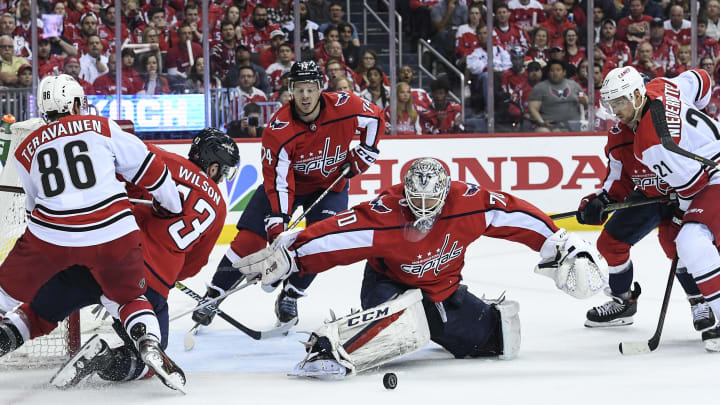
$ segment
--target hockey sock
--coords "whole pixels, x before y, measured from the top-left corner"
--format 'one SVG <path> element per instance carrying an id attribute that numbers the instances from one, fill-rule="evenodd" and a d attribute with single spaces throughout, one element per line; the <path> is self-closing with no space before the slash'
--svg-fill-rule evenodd
<path id="1" fill-rule="evenodd" d="M 258 251 L 266 247 L 267 243 L 265 239 L 259 235 L 246 229 L 241 229 L 235 237 L 226 253 L 219 264 L 212 280 L 212 285 L 216 286 L 226 291 L 232 288 L 238 281 L 242 275 L 238 270 L 232 267 L 232 263 L 242 258 Z"/>
<path id="2" fill-rule="evenodd" d="M 31 305 L 32 304 L 24 303 L 20 306 L 20 310 L 25 314 L 28 321 L 30 332 L 30 338 L 32 339 L 50 334 L 58 325 L 57 322 L 51 322 L 39 316 L 34 310 Z"/>
<path id="3" fill-rule="evenodd" d="M 633 278 L 633 265 L 630 261 L 627 268 L 621 272 L 617 273 L 609 273 L 609 285 L 613 295 L 619 297 L 624 298 L 628 298 L 623 295 L 629 293 Z"/>
<path id="4" fill-rule="evenodd" d="M 687 271 L 687 269 L 683 268 L 678 268 L 676 276 L 687 296 L 694 296 L 701 295 L 701 292 L 692 276 Z"/>
<path id="5" fill-rule="evenodd" d="M 139 339 L 147 334 L 152 335 L 160 342 L 161 333 L 158 321 L 151 304 L 142 296 L 120 307 L 119 311 L 120 319 L 125 329 L 136 344 Z"/>

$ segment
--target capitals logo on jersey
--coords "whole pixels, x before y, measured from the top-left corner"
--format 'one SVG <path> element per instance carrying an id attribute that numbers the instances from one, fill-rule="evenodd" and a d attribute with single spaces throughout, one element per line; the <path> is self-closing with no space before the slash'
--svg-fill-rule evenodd
<path id="1" fill-rule="evenodd" d="M 451 247 L 446 251 L 450 238 L 450 233 L 445 235 L 442 247 L 437 249 L 435 252 L 429 251 L 425 254 L 420 253 L 412 264 L 403 264 L 400 266 L 402 271 L 411 274 L 416 274 L 418 278 L 422 278 L 426 272 L 432 270 L 436 277 L 441 271 L 448 266 L 443 266 L 456 258 L 462 255 L 464 247 L 462 246 L 458 247 L 458 241 L 454 241 Z"/>
<path id="2" fill-rule="evenodd" d="M 565 87 L 564 89 L 560 89 L 560 90 L 551 88 L 551 93 L 555 96 L 561 99 L 565 99 L 569 96 L 570 92 L 570 91 L 569 87 Z"/>
<path id="3" fill-rule="evenodd" d="M 335 104 L 336 107 L 343 105 L 349 101 L 350 97 L 346 92 L 338 92 L 338 99 Z"/>
<path id="4" fill-rule="evenodd" d="M 286 128 L 289 124 L 289 122 L 282 121 L 276 118 L 267 126 L 273 130 L 278 130 Z"/>
<path id="5" fill-rule="evenodd" d="M 348 150 L 343 151 L 342 146 L 337 145 L 332 155 L 330 150 L 331 138 L 326 136 L 323 150 L 316 153 L 311 152 L 307 155 L 302 154 L 298 157 L 296 162 L 292 166 L 294 170 L 307 174 L 318 169 L 324 177 L 328 177 L 333 171 L 337 170 L 337 167 L 332 167 L 346 160 Z"/>
<path id="6" fill-rule="evenodd" d="M 642 170 L 643 173 L 637 173 L 637 169 L 632 176 L 632 180 L 636 187 L 641 190 L 645 191 L 649 188 L 655 188 L 659 192 L 664 195 L 668 194 L 670 188 L 669 184 L 656 175 L 655 172 Z"/>

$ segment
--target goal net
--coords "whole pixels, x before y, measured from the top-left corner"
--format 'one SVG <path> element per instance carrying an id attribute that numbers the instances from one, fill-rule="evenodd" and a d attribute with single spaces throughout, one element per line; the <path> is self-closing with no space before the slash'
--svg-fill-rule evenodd
<path id="1" fill-rule="evenodd" d="M 20 348 L 14 352 L 0 358 L 0 367 L 50 367 L 60 364 L 66 360 L 70 354 L 79 349 L 80 341 L 80 316 L 76 313 L 61 323 L 50 335 L 28 341 Z M 23 193 L 4 192 L 0 191 L 0 264 L 4 261 L 18 239 L 26 229 L 25 197 Z M 14 161 L 14 152 L 20 142 L 43 123 L 41 119 L 37 118 L 17 123 L 12 125 L 10 134 L 6 134 L 0 129 L 0 156 L 8 156 L 0 174 L 0 185 L 22 187 L 21 182 L 17 173 Z M 0 308 L 3 311 L 11 308 Z"/>

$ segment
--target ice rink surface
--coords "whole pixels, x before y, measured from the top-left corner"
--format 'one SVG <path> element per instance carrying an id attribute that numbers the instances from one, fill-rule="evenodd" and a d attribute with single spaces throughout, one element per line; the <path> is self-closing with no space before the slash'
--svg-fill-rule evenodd
<path id="1" fill-rule="evenodd" d="M 189 316 L 171 323 L 169 355 L 185 369 L 188 380 L 186 397 L 170 390 L 155 379 L 113 385 L 96 379 L 62 392 L 47 384 L 55 370 L 0 370 L 0 404 L 253 404 L 443 404 L 645 404 L 714 403 L 719 399 L 720 375 L 720 355 L 705 352 L 698 332 L 693 329 L 689 305 L 679 283 L 675 283 L 665 328 L 659 348 L 653 353 L 626 358 L 617 351 L 620 340 L 647 340 L 654 332 L 671 262 L 664 257 L 654 233 L 634 247 L 635 278 L 643 287 L 634 326 L 605 329 L 584 328 L 585 311 L 608 300 L 603 294 L 581 302 L 557 290 L 551 280 L 531 272 L 540 255 L 519 244 L 483 237 L 468 248 L 463 275 L 473 294 L 494 297 L 505 291 L 508 298 L 519 301 L 522 326 L 522 347 L 518 358 L 510 361 L 468 359 L 456 360 L 435 344 L 374 371 L 345 380 L 332 382 L 294 379 L 285 375 L 304 355 L 303 346 L 296 341 L 306 339 L 305 335 L 291 332 L 288 337 L 254 341 L 219 318 L 196 336 L 196 347 L 187 353 L 183 348 L 183 336 L 192 324 Z M 308 297 L 299 300 L 300 330 L 315 330 L 333 309 L 338 316 L 347 314 L 351 307 L 358 307 L 363 263 L 322 273 L 310 288 Z M 221 308 L 239 321 L 257 330 L 271 327 L 274 321 L 273 305 L 276 294 L 267 294 L 255 285 L 230 297 Z M 187 284 L 202 293 L 226 247 L 217 246 L 207 267 Z M 170 315 L 192 307 L 193 301 L 177 290 L 170 295 Z M 398 375 L 398 388 L 390 392 L 382 386 L 382 374 L 392 371 Z M 598 233 L 581 233 L 589 240 L 596 240 Z"/>

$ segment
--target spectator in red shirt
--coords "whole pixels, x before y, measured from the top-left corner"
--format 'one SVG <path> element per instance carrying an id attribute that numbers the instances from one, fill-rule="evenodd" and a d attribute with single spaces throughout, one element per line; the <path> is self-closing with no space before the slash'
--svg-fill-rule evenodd
<path id="1" fill-rule="evenodd" d="M 168 79 L 159 73 L 159 64 L 157 56 L 153 54 L 147 54 L 143 60 L 144 64 L 144 72 L 142 75 L 142 88 L 137 94 L 147 95 L 168 94 L 170 93 Z"/>
<path id="2" fill-rule="evenodd" d="M 100 76 L 92 83 L 97 95 L 113 95 L 116 91 L 116 53 L 111 53 L 108 57 L 108 73 Z M 122 94 L 134 94 L 134 86 L 129 77 L 123 75 L 121 79 L 122 91 L 121 89 Z"/>
<path id="3" fill-rule="evenodd" d="M 670 19 L 665 21 L 664 26 L 666 32 L 666 36 L 679 44 L 684 44 L 682 45 L 690 44 L 691 40 L 691 22 L 684 19 L 684 14 L 683 7 L 679 5 L 673 5 L 670 9 L 669 15 Z"/>
<path id="4" fill-rule="evenodd" d="M 130 48 L 124 48 L 121 53 L 122 65 L 122 70 L 123 80 L 126 76 L 132 85 L 132 88 L 128 89 L 131 94 L 135 94 L 143 88 L 143 81 L 138 72 L 134 69 L 135 59 L 135 52 Z"/>
<path id="5" fill-rule="evenodd" d="M 255 86 L 256 78 L 255 71 L 249 66 L 242 66 L 239 70 L 239 83 L 238 90 L 240 93 L 240 103 L 243 104 L 250 102 L 264 102 L 268 101 L 266 94 Z"/>
<path id="6" fill-rule="evenodd" d="M 232 5 L 226 9 L 223 20 L 224 21 L 226 20 L 232 22 L 235 28 L 236 41 L 241 41 L 243 37 L 242 30 L 242 24 L 239 7 Z"/>
<path id="7" fill-rule="evenodd" d="M 64 59 L 58 57 L 57 55 L 51 54 L 51 45 L 49 39 L 45 38 L 38 38 L 38 47 L 36 57 L 37 55 L 38 73 L 40 79 L 52 73 L 54 68 L 60 69 Z"/>
<path id="8" fill-rule="evenodd" d="M 184 19 L 176 23 L 175 26 L 179 28 L 184 25 L 190 26 L 191 32 L 191 40 L 200 43 L 202 40 L 202 32 L 203 28 L 201 25 L 201 21 L 199 15 L 199 6 L 195 3 L 188 3 L 185 7 L 184 15 Z M 179 39 L 177 36 L 172 39 L 172 47 Z"/>
<path id="9" fill-rule="evenodd" d="M 581 61 L 586 58 L 586 47 L 578 45 L 579 36 L 578 34 L 578 30 L 574 28 L 570 28 L 564 32 L 564 47 L 566 55 L 567 62 L 571 65 L 577 67 Z"/>
<path id="10" fill-rule="evenodd" d="M 85 80 L 79 77 L 81 69 L 80 63 L 77 58 L 73 57 L 66 57 L 63 63 L 63 73 L 67 74 L 73 77 L 82 87 L 86 95 L 90 95 L 95 94 L 95 90 L 92 84 Z"/>
<path id="11" fill-rule="evenodd" d="M 283 86 L 282 82 L 282 78 L 284 74 L 290 71 L 293 63 L 293 50 L 290 44 L 285 43 L 280 45 L 278 52 L 278 60 L 269 66 L 266 71 L 273 91 L 278 91 Z"/>
<path id="12" fill-rule="evenodd" d="M 549 33 L 546 27 L 540 26 L 533 32 L 532 36 L 531 45 L 527 52 L 527 56 L 533 59 L 537 59 L 546 62 L 548 61 L 548 55 Z"/>
<path id="13" fill-rule="evenodd" d="M 178 29 L 178 33 L 179 43 L 175 46 L 171 47 L 167 54 L 166 61 L 169 75 L 178 75 L 186 79 L 191 66 L 194 64 L 193 60 L 202 57 L 202 48 L 197 42 L 190 42 L 191 46 L 188 50 L 186 41 L 190 41 L 192 37 L 192 30 L 189 24 L 183 24 Z M 192 61 L 189 53 L 192 51 Z"/>
<path id="14" fill-rule="evenodd" d="M 691 62 L 691 45 L 679 45 L 678 48 L 678 52 L 677 56 L 676 63 L 672 66 L 666 71 L 666 75 L 669 79 L 677 76 L 684 72 L 684 71 L 692 69 Z"/>
<path id="15" fill-rule="evenodd" d="M 697 33 L 698 37 L 697 44 L 697 53 L 698 57 L 709 56 L 715 61 L 720 60 L 720 46 L 717 40 L 706 35 L 707 26 L 708 20 L 707 16 L 701 15 L 697 21 Z"/>
<path id="16" fill-rule="evenodd" d="M 642 42 L 638 47 L 637 51 L 638 57 L 636 61 L 632 64 L 640 73 L 644 73 L 652 79 L 665 76 L 665 70 L 662 65 L 656 63 L 653 59 L 653 46 L 648 42 Z"/>
<path id="17" fill-rule="evenodd" d="M 261 4 L 255 7 L 253 12 L 252 25 L 245 27 L 243 32 L 245 45 L 250 49 L 251 53 L 261 53 L 265 48 L 270 47 L 271 32 L 281 29 L 277 24 L 269 24 L 267 8 Z"/>
<path id="18" fill-rule="evenodd" d="M 278 49 L 282 44 L 286 42 L 286 38 L 285 34 L 282 30 L 278 29 L 271 32 L 270 37 L 270 46 L 261 51 L 258 60 L 259 65 L 266 69 L 272 64 L 276 62 Z"/>
<path id="19" fill-rule="evenodd" d="M 529 39 L 526 32 L 516 24 L 509 22 L 511 14 L 507 4 L 501 3 L 495 7 L 495 14 L 496 24 L 494 27 L 495 38 L 497 38 L 498 44 L 506 50 L 511 49 L 514 45 L 519 45 L 524 48 L 528 48 Z"/>
<path id="20" fill-rule="evenodd" d="M 628 46 L 625 42 L 616 39 L 616 24 L 614 20 L 606 19 L 602 23 L 599 45 L 604 55 L 610 59 L 615 57 L 618 66 L 627 64 L 631 62 L 632 58 L 630 50 Z"/>
<path id="21" fill-rule="evenodd" d="M 71 39 L 73 47 L 74 46 L 83 54 L 87 52 L 86 48 L 89 37 L 93 35 L 98 35 L 98 19 L 94 13 L 90 12 L 82 15 L 79 22 L 80 29 L 75 37 Z"/>
<path id="22" fill-rule="evenodd" d="M 411 88 L 411 94 L 414 105 L 417 111 L 421 112 L 430 108 L 432 101 L 426 90 L 422 88 Z M 412 86 L 413 83 L 414 71 L 412 67 L 408 65 L 404 65 L 399 68 L 397 76 L 398 82 L 404 82 Z"/>
<path id="23" fill-rule="evenodd" d="M 102 24 L 98 28 L 98 34 L 101 38 L 103 40 L 110 42 L 115 40 L 115 8 L 114 4 L 110 4 L 105 9 L 101 11 L 100 15 Z M 130 33 L 125 24 L 121 24 L 121 37 L 123 41 L 130 37 Z"/>
<path id="24" fill-rule="evenodd" d="M 166 4 L 165 0 L 145 0 L 144 2 L 145 4 L 141 7 L 140 11 L 143 16 L 144 20 L 149 24 L 151 21 L 153 16 L 148 12 L 154 8 L 159 8 L 163 10 L 163 16 L 166 26 L 172 26 L 177 23 L 176 13 L 174 8 L 171 7 Z"/>
<path id="25" fill-rule="evenodd" d="M 411 91 L 410 85 L 404 82 L 398 82 L 397 87 L 397 101 L 396 108 L 392 109 L 389 105 L 383 110 L 386 118 L 386 123 L 390 124 L 393 110 L 396 115 L 396 135 L 418 135 L 422 133 L 419 121 L 419 116 L 412 102 Z"/>
<path id="26" fill-rule="evenodd" d="M 587 21 L 585 10 L 578 4 L 577 0 L 563 0 L 567 10 L 568 16 L 568 21 L 572 22 L 578 27 L 584 27 Z"/>
<path id="27" fill-rule="evenodd" d="M 508 4 L 511 11 L 511 21 L 527 31 L 531 31 L 537 27 L 537 25 L 546 21 L 546 16 L 542 4 L 535 0 L 510 0 Z"/>
<path id="28" fill-rule="evenodd" d="M 567 20 L 567 10 L 565 5 L 562 1 L 557 1 L 552 6 L 551 18 L 547 21 L 541 24 L 541 26 L 547 28 L 549 35 L 549 43 L 551 46 L 556 45 L 561 46 L 563 42 L 563 33 L 569 28 L 576 28 L 575 24 Z"/>
<path id="29" fill-rule="evenodd" d="M 233 23 L 229 21 L 223 21 L 221 24 L 221 40 L 213 44 L 210 50 L 210 71 L 212 76 L 218 77 L 222 81 L 225 77 L 229 68 L 235 63 L 235 50 L 237 45 L 235 37 L 235 28 Z"/>
<path id="30" fill-rule="evenodd" d="M 503 73 L 500 80 L 502 91 L 507 94 L 516 108 L 509 108 L 509 112 L 510 116 L 515 122 L 519 122 L 527 111 L 527 103 L 529 94 L 532 89 L 528 81 L 528 73 L 525 68 L 525 52 L 523 48 L 518 45 L 510 49 L 510 56 L 512 67 Z"/>
<path id="31" fill-rule="evenodd" d="M 678 44 L 674 41 L 667 37 L 662 20 L 657 18 L 650 22 L 650 37 L 649 41 L 654 50 L 653 57 L 654 61 L 665 69 L 670 67 L 675 64 Z"/>
<path id="32" fill-rule="evenodd" d="M 162 8 L 152 8 L 147 13 L 150 19 L 147 26 L 155 28 L 158 35 L 157 42 L 162 52 L 167 52 L 173 42 L 173 36 L 169 27 L 166 22 L 166 11 Z M 176 45 L 177 41 L 173 44 Z"/>
<path id="33" fill-rule="evenodd" d="M 448 96 L 450 85 L 446 79 L 441 78 L 431 81 L 431 91 L 433 102 L 429 110 L 421 114 L 420 121 L 423 133 L 435 134 L 446 133 L 460 133 L 464 132 L 464 128 L 462 120 L 462 110 L 460 105 L 450 100 Z"/>
<path id="34" fill-rule="evenodd" d="M 653 19 L 651 16 L 644 14 L 645 8 L 642 0 L 629 0 L 629 15 L 621 19 L 617 24 L 617 38 L 628 43 L 630 46 L 635 47 L 639 43 L 644 41 L 649 37 L 650 27 L 650 23 Z"/>

